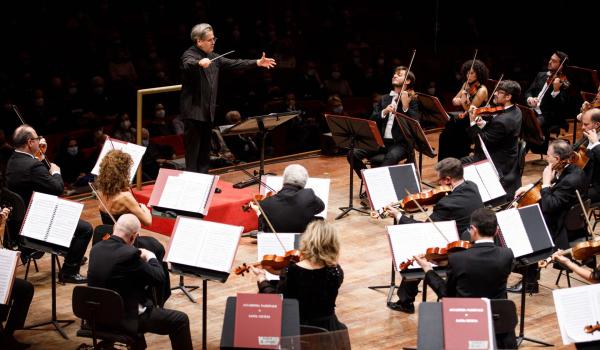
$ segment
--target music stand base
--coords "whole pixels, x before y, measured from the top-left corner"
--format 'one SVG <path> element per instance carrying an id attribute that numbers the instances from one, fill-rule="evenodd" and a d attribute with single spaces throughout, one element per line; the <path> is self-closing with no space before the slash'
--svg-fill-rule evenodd
<path id="1" fill-rule="evenodd" d="M 517 346 L 520 347 L 522 342 L 525 341 L 531 342 L 534 343 L 545 346 L 546 347 L 551 347 L 554 345 L 539 340 L 523 336 L 518 336 L 517 339 Z"/>
<path id="2" fill-rule="evenodd" d="M 369 215 L 370 213 L 364 210 L 353 207 L 354 206 L 350 206 L 348 207 L 341 207 L 338 209 L 342 210 L 342 213 L 338 215 L 335 219 L 336 220 L 340 219 L 349 214 L 350 211 L 354 210 L 359 212 L 365 214 Z"/>
<path id="3" fill-rule="evenodd" d="M 260 180 L 259 181 L 260 177 L 257 175 L 256 175 L 251 178 L 247 180 L 239 182 L 234 184 L 233 187 L 239 189 L 251 186 L 251 185 L 258 184 Z M 261 176 L 268 175 L 276 175 L 273 173 L 266 173 Z"/>
<path id="4" fill-rule="evenodd" d="M 45 326 L 50 325 L 54 326 L 56 331 L 65 339 L 69 339 L 65 332 L 64 332 L 63 328 L 75 322 L 74 320 L 61 320 L 56 319 L 48 321 L 28 326 L 23 328 L 25 330 L 38 330 L 42 331 L 47 330 L 52 330 L 47 328 L 43 329 L 37 329 L 37 328 Z M 60 326 L 60 324 L 65 324 L 64 326 Z"/>
<path id="5" fill-rule="evenodd" d="M 194 290 L 199 288 L 199 286 L 186 286 L 184 283 L 184 278 L 181 274 L 180 276 L 179 283 L 176 287 L 171 288 L 172 291 L 177 290 L 181 290 L 188 298 L 192 303 L 196 303 L 196 299 L 192 296 L 190 292 Z"/>
<path id="6" fill-rule="evenodd" d="M 393 297 L 394 293 L 398 287 L 394 284 L 390 285 L 370 286 L 367 287 L 372 290 L 384 289 L 389 288 L 387 297 L 386 304 L 389 304 L 391 301 Z"/>

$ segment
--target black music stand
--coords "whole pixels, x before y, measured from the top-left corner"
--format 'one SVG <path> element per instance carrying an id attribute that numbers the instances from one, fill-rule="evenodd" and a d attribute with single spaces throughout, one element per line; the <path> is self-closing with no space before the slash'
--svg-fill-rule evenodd
<path id="1" fill-rule="evenodd" d="M 68 248 L 63 247 L 56 245 L 47 243 L 26 237 L 22 236 L 22 245 L 25 247 L 36 250 L 45 252 L 51 254 L 51 319 L 48 321 L 42 322 L 25 327 L 22 329 L 34 330 L 37 328 L 48 325 L 52 325 L 61 336 L 65 339 L 69 339 L 63 328 L 75 322 L 75 320 L 63 320 L 57 319 L 56 310 L 56 265 L 58 262 L 58 255 L 62 256 L 66 255 Z M 59 325 L 61 324 L 66 324 L 63 326 Z M 50 330 L 48 329 L 40 329 L 43 330 Z"/>
<path id="2" fill-rule="evenodd" d="M 422 171 L 422 155 L 424 154 L 430 158 L 433 158 L 437 156 L 436 152 L 428 141 L 426 135 L 418 121 L 402 113 L 394 112 L 396 121 L 399 125 L 402 132 L 405 138 L 413 148 L 419 152 L 419 156 L 418 167 L 419 177 L 421 177 Z M 428 187 L 436 187 L 429 184 L 425 183 Z"/>
<path id="3" fill-rule="evenodd" d="M 347 148 L 350 155 L 349 194 L 349 202 L 348 206 L 338 208 L 343 211 L 335 219 L 337 220 L 347 215 L 350 211 L 354 210 L 364 214 L 370 214 L 363 210 L 353 207 L 353 186 L 354 164 L 354 158 L 353 153 L 355 148 L 364 149 L 368 151 L 378 151 L 384 144 L 375 121 L 336 115 L 325 114 L 326 121 L 332 133 L 332 137 L 336 145 L 341 148 Z"/>
<path id="4" fill-rule="evenodd" d="M 421 120 L 431 122 L 438 126 L 444 126 L 450 119 L 448 114 L 443 107 L 441 103 L 437 97 L 430 95 L 421 93 L 417 93 L 417 99 L 419 103 L 419 108 L 421 116 Z"/>
<path id="5" fill-rule="evenodd" d="M 293 112 L 273 113 L 267 115 L 251 117 L 241 122 L 236 124 L 229 128 L 221 131 L 222 136 L 249 134 L 258 134 L 261 141 L 260 144 L 260 153 L 259 170 L 257 174 L 248 180 L 234 184 L 233 187 L 238 188 L 244 188 L 254 184 L 261 184 L 261 177 L 265 175 L 264 168 L 264 161 L 265 157 L 264 153 L 265 147 L 265 143 L 268 132 L 273 130 L 280 125 L 298 116 L 302 112 L 298 111 L 291 111 Z"/>

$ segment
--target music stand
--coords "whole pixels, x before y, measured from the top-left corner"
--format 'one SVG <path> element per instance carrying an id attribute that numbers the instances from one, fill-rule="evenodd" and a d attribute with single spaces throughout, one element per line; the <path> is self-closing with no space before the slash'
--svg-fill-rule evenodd
<path id="1" fill-rule="evenodd" d="M 332 133 L 332 137 L 336 145 L 341 148 L 347 148 L 350 155 L 349 194 L 349 202 L 348 206 L 338 208 L 343 211 L 335 219 L 337 220 L 345 216 L 352 210 L 365 214 L 370 214 L 363 210 L 353 207 L 353 186 L 354 164 L 354 149 L 358 148 L 370 151 L 376 151 L 383 147 L 384 143 L 378 129 L 375 121 L 336 115 L 325 114 L 326 121 Z"/>
<path id="2" fill-rule="evenodd" d="M 222 136 L 249 134 L 258 134 L 261 141 L 260 144 L 260 157 L 258 174 L 248 180 L 234 184 L 233 187 L 238 188 L 243 188 L 255 184 L 260 184 L 262 176 L 265 175 L 264 170 L 264 161 L 265 157 L 264 153 L 265 147 L 265 143 L 268 132 L 273 130 L 280 125 L 296 117 L 300 114 L 300 111 L 291 111 L 293 112 L 273 113 L 267 115 L 251 117 L 230 127 L 230 128 L 221 131 Z"/>
<path id="3" fill-rule="evenodd" d="M 424 154 L 430 158 L 433 158 L 437 156 L 436 152 L 428 141 L 426 135 L 418 121 L 402 113 L 394 112 L 396 121 L 399 125 L 402 132 L 405 138 L 415 151 L 416 149 L 419 153 L 418 171 L 420 178 L 422 173 L 422 155 Z M 429 184 L 425 183 L 428 187 L 436 187 Z"/>
<path id="4" fill-rule="evenodd" d="M 43 242 L 22 236 L 22 246 L 32 249 L 45 252 L 51 254 L 51 319 L 48 321 L 42 322 L 25 327 L 22 329 L 34 330 L 37 328 L 49 325 L 53 325 L 58 333 L 65 339 L 69 339 L 63 328 L 75 322 L 75 320 L 63 320 L 57 319 L 56 310 L 56 265 L 58 262 L 58 255 L 66 255 L 68 248 L 62 247 L 56 245 Z M 61 324 L 66 324 L 63 326 L 59 325 Z M 49 329 L 41 329 L 45 331 Z"/>
<path id="5" fill-rule="evenodd" d="M 431 95 L 420 93 L 416 93 L 420 108 L 421 120 L 426 121 L 432 122 L 438 126 L 444 126 L 450 119 L 448 114 L 443 107 L 441 103 L 437 97 Z"/>

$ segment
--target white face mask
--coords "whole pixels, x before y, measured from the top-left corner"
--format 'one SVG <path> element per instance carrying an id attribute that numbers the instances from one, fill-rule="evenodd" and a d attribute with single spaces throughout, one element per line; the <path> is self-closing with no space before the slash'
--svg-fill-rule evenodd
<path id="1" fill-rule="evenodd" d="M 155 116 L 158 118 L 164 118 L 166 113 L 165 112 L 164 110 L 158 110 L 157 112 L 156 110 Z"/>
<path id="2" fill-rule="evenodd" d="M 71 155 L 72 156 L 73 156 L 77 155 L 78 151 L 78 146 L 71 146 L 73 147 L 68 147 L 67 149 L 67 153 Z"/>
<path id="3" fill-rule="evenodd" d="M 127 130 L 128 129 L 131 127 L 131 122 L 126 120 L 126 121 L 121 122 L 121 126 L 122 128 Z"/>
<path id="4" fill-rule="evenodd" d="M 149 140 L 148 139 L 144 139 L 142 140 L 142 144 L 144 147 L 148 147 L 149 144 Z"/>

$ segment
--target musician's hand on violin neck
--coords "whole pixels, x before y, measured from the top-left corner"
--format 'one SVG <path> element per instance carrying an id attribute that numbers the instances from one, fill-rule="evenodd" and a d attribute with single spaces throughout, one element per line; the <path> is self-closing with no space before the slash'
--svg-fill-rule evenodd
<path id="1" fill-rule="evenodd" d="M 589 142 L 590 145 L 598 142 L 599 140 L 599 138 L 596 129 L 591 129 L 583 132 L 584 135 L 588 138 Z"/>

